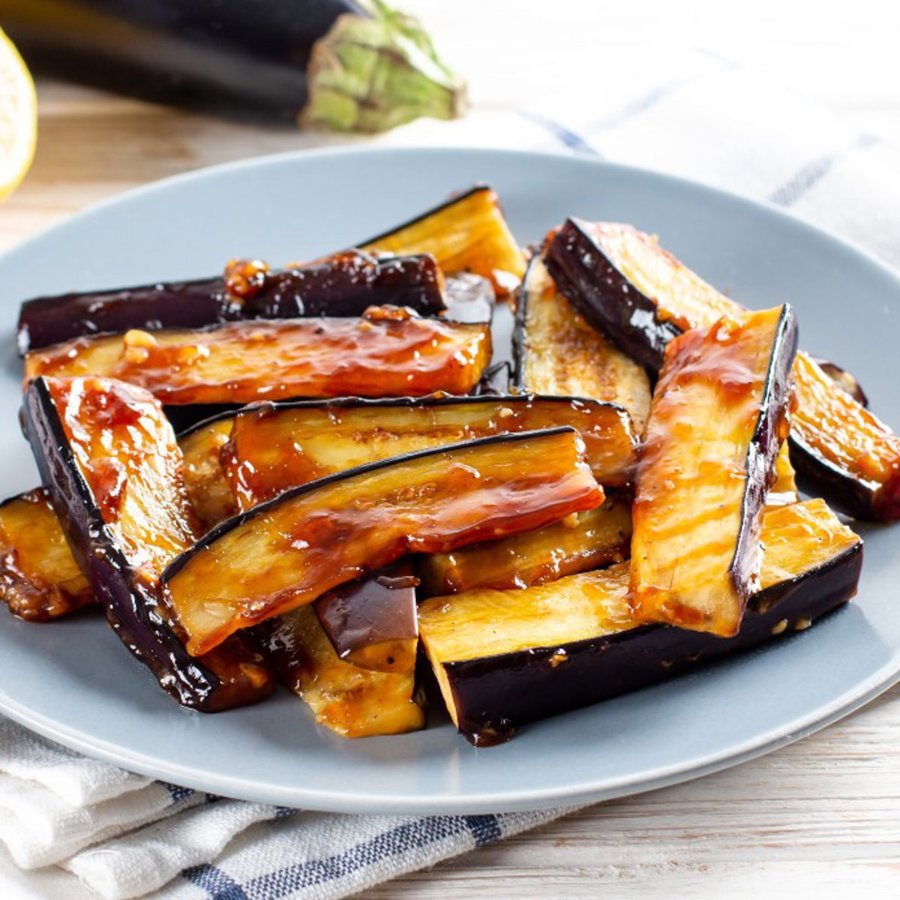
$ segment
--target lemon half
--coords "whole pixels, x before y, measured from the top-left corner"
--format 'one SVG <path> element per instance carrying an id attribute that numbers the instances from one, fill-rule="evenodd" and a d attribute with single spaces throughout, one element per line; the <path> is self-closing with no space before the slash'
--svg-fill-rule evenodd
<path id="1" fill-rule="evenodd" d="M 37 133 L 37 101 L 33 80 L 21 56 L 4 32 L 0 29 L 0 201 L 6 198 L 20 183 L 29 169 L 34 155 Z"/>

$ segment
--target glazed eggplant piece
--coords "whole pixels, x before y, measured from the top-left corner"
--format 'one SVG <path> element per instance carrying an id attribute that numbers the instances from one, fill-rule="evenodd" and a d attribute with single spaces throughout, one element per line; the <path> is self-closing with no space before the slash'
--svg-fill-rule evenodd
<path id="1" fill-rule="evenodd" d="M 239 511 L 237 502 L 224 472 L 221 461 L 221 452 L 231 436 L 233 416 L 228 415 L 202 422 L 179 436 L 178 441 L 184 459 L 184 483 L 189 503 L 204 529 L 210 528 Z"/>
<path id="2" fill-rule="evenodd" d="M 427 34 L 413 17 L 400 13 L 384 2 L 370 3 L 365 0 L 243 0 L 239 2 L 139 0 L 0 0 L 0 26 L 11 36 L 37 74 L 68 79 L 147 100 L 263 122 L 365 132 L 382 131 L 423 116 L 450 118 L 460 114 L 465 105 L 464 84 L 440 61 Z"/>
<path id="3" fill-rule="evenodd" d="M 0 503 L 0 596 L 15 614 L 30 621 L 51 621 L 94 602 L 93 592 L 70 550 L 61 524 L 45 488 L 37 488 Z M 184 460 L 184 480 L 188 501 L 204 528 L 209 528 L 238 511 L 237 505 L 219 461 L 219 450 L 228 439 L 231 429 L 231 418 L 214 421 L 178 438 Z"/>
<path id="4" fill-rule="evenodd" d="M 437 315 L 446 309 L 442 294 L 443 277 L 433 258 L 427 255 L 379 258 L 353 249 L 317 261 L 274 271 L 260 260 L 235 260 L 228 264 L 222 277 L 41 297 L 26 301 L 21 305 L 17 335 L 19 355 L 78 337 L 102 333 L 117 333 L 135 329 L 154 331 L 171 328 L 192 329 L 249 319 L 287 319 L 322 316 L 359 317 L 371 306 L 391 305 L 410 308 L 424 316 Z M 463 311 L 475 303 L 458 285 L 454 287 L 455 304 Z"/>
<path id="5" fill-rule="evenodd" d="M 549 240 L 546 251 L 546 263 L 551 275 L 563 293 L 591 324 L 652 373 L 659 372 L 667 343 L 688 329 L 709 327 L 723 316 L 739 317 L 745 311 L 659 247 L 655 239 L 630 226 L 613 223 L 592 223 L 570 218 Z"/>
<path id="6" fill-rule="evenodd" d="M 134 385 L 94 377 L 82 379 L 39 379 L 29 384 L 24 401 L 25 430 L 71 550 L 115 632 L 132 653 L 152 671 L 160 685 L 180 703 L 194 709 L 210 712 L 259 701 L 270 693 L 274 683 L 265 659 L 244 635 L 197 660 L 188 655 L 159 591 L 159 577 L 167 562 L 193 545 L 198 531 L 184 491 L 181 454 L 171 428 L 154 397 Z"/>
<path id="7" fill-rule="evenodd" d="M 312 608 L 306 605 L 258 627 L 266 635 L 264 646 L 274 662 L 282 681 L 309 706 L 319 724 L 346 738 L 353 738 L 404 733 L 424 728 L 425 720 L 422 699 L 416 684 L 415 671 L 379 671 L 359 666 L 338 656 Z"/>
<path id="8" fill-rule="evenodd" d="M 746 315 L 741 323 L 725 317 L 710 328 L 690 330 L 667 345 L 663 367 L 653 397 L 638 467 L 631 548 L 632 604 L 636 614 L 646 622 L 661 622 L 729 637 L 737 633 L 745 605 L 759 578 L 759 534 L 765 497 L 773 477 L 774 461 L 788 430 L 789 375 L 796 351 L 797 327 L 791 307 L 785 306 Z"/>
<path id="9" fill-rule="evenodd" d="M 517 296 L 513 338 L 514 382 L 520 390 L 548 395 L 576 396 L 616 402 L 630 413 L 636 434 L 642 433 L 650 405 L 650 382 L 645 370 L 615 346 L 578 313 L 556 287 L 548 272 L 542 255 L 534 255 Z"/>
<path id="10" fill-rule="evenodd" d="M 348 469 L 392 457 L 482 437 L 565 426 L 577 428 L 585 444 L 586 459 L 596 479 L 606 487 L 621 487 L 631 482 L 636 462 L 636 448 L 627 413 L 613 404 L 559 397 L 514 396 L 473 398 L 449 397 L 375 401 L 348 399 L 324 403 L 304 402 L 260 405 L 241 410 L 234 416 L 230 439 L 221 456 L 227 478 L 242 509 L 247 509 L 299 485 Z"/>
<path id="11" fill-rule="evenodd" d="M 627 562 L 523 590 L 499 591 L 485 589 L 430 599 L 419 606 L 420 634 L 453 721 L 465 737 L 476 746 L 489 746 L 509 739 L 521 725 L 627 693 L 704 664 L 805 628 L 854 596 L 862 564 L 862 541 L 818 499 L 766 511 L 763 529 L 764 556 L 759 587 L 751 599 L 738 636 L 726 639 L 663 625 L 645 625 L 635 618 L 628 601 L 630 575 Z"/>
<path id="12" fill-rule="evenodd" d="M 791 419 L 791 440 L 792 460 L 799 474 L 818 486 L 848 512 L 861 518 L 890 521 L 900 518 L 900 437 L 843 389 L 835 387 L 833 380 L 807 354 L 798 354 L 793 373 L 797 403 Z"/>
<path id="13" fill-rule="evenodd" d="M 231 323 L 208 330 L 168 330 L 152 333 L 134 330 L 122 335 L 83 337 L 26 355 L 25 382 L 41 375 L 64 377 L 91 375 L 120 379 L 147 389 L 166 405 L 235 403 L 305 397 L 424 395 L 436 391 L 464 394 L 477 384 L 492 355 L 489 326 L 448 323 L 412 316 L 408 311 L 387 307 L 372 307 L 363 318 L 329 318 Z"/>
<path id="14" fill-rule="evenodd" d="M 815 362 L 822 371 L 826 375 L 838 386 L 847 393 L 861 406 L 868 408 L 869 404 L 868 398 L 861 384 L 854 374 L 832 362 L 816 358 Z"/>
<path id="15" fill-rule="evenodd" d="M 632 527 L 630 502 L 627 498 L 608 496 L 602 505 L 593 510 L 576 514 L 540 529 L 469 547 L 449 553 L 424 556 L 417 567 L 426 596 L 463 592 L 479 588 L 508 589 L 529 587 L 580 572 L 596 569 L 628 558 Z"/>
<path id="16" fill-rule="evenodd" d="M 196 656 L 212 649 L 234 632 L 309 603 L 339 585 L 385 567 L 409 553 L 447 552 L 470 543 L 538 528 L 576 512 L 594 508 L 603 501 L 603 492 L 584 460 L 584 443 L 574 429 L 561 429 L 497 436 L 396 457 L 353 469 L 295 488 L 219 525 L 171 563 L 163 576 L 168 599 L 188 637 L 188 650 Z"/>
<path id="17" fill-rule="evenodd" d="M 38 488 L 7 500 L 0 507 L 0 596 L 12 613 L 23 619 L 34 622 L 51 621 L 94 603 L 93 591 L 72 555 L 46 489 Z"/>
<path id="18" fill-rule="evenodd" d="M 358 244 L 365 250 L 398 254 L 432 254 L 443 271 L 449 274 L 470 272 L 490 280 L 498 298 L 504 298 L 516 290 L 524 274 L 525 259 L 504 218 L 496 192 L 487 186 L 477 186 L 384 233 Z"/>
<path id="19" fill-rule="evenodd" d="M 652 238 L 627 225 L 586 222 L 570 218 L 556 233 L 547 248 L 547 267 L 563 292 L 591 323 L 651 372 L 658 372 L 666 343 L 686 329 L 709 326 L 722 315 L 740 318 L 749 312 L 714 289 L 665 251 Z M 796 406 L 790 434 L 791 458 L 796 470 L 820 488 L 834 505 L 859 518 L 889 521 L 900 518 L 900 437 L 831 379 L 808 354 L 800 351 L 792 374 L 795 384 Z"/>
<path id="20" fill-rule="evenodd" d="M 378 671 L 411 673 L 415 671 L 418 641 L 416 610 L 418 580 L 409 561 L 402 561 L 388 569 L 340 586 L 317 600 L 314 604 L 316 615 L 339 657 L 359 667 Z"/>

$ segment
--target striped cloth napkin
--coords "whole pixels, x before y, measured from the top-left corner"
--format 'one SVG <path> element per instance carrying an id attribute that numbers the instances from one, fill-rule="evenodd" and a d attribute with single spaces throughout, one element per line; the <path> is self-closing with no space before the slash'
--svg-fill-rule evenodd
<path id="1" fill-rule="evenodd" d="M 0 837 L 0 892 L 4 896 L 123 898 L 149 895 L 176 900 L 339 897 L 542 824 L 570 810 L 498 815 L 405 817 L 330 815 L 230 800 L 147 779 L 80 756 L 34 736 L 8 721 L 0 724 Z M 786 94 L 783 88 L 710 53 L 693 53 L 666 65 L 664 79 L 644 67 L 588 95 L 552 89 L 519 111 L 475 108 L 465 120 L 453 123 L 418 122 L 374 141 L 382 145 L 495 146 L 577 153 L 667 171 L 786 206 L 900 265 L 900 155 L 873 133 L 827 115 Z M 305 143 L 329 143 L 328 139 L 306 137 Z"/>

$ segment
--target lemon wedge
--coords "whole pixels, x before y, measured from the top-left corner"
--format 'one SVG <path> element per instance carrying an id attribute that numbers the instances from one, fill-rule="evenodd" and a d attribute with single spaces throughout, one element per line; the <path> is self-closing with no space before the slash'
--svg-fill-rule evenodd
<path id="1" fill-rule="evenodd" d="M 0 30 L 0 201 L 6 198 L 19 184 L 29 169 L 34 155 L 37 133 L 37 102 L 34 84 L 29 71 L 18 51 L 2 30 Z"/>

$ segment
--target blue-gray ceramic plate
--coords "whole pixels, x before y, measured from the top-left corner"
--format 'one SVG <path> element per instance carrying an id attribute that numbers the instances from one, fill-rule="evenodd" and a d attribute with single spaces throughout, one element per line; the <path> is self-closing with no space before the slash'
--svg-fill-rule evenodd
<path id="1" fill-rule="evenodd" d="M 305 706 L 285 691 L 260 706 L 209 716 L 187 712 L 165 696 L 98 617 L 46 625 L 26 624 L 0 611 L 0 710 L 47 737 L 138 772 L 223 795 L 305 808 L 360 812 L 476 812 L 533 808 L 619 796 L 703 775 L 777 748 L 834 721 L 877 695 L 900 677 L 899 530 L 864 525 L 866 561 L 857 601 L 802 634 L 657 687 L 530 726 L 508 745 L 476 752 L 443 719 L 422 733 L 346 742 L 313 724 Z M 311 257 L 364 239 L 477 181 L 498 189 L 514 231 L 523 242 L 534 241 L 567 215 L 627 221 L 661 236 L 662 243 L 708 279 L 750 306 L 770 306 L 788 299 L 798 310 L 803 346 L 850 369 L 860 377 L 876 412 L 900 427 L 897 339 L 900 328 L 900 280 L 872 258 L 772 208 L 673 178 L 584 159 L 509 152 L 446 150 L 388 150 L 296 154 L 256 160 L 187 175 L 139 190 L 84 213 L 17 248 L 0 261 L 5 386 L 0 393 L 0 491 L 6 496 L 36 483 L 34 462 L 17 426 L 20 366 L 13 349 L 18 302 L 33 295 L 216 273 L 233 256 L 257 256 L 274 261 Z"/>

